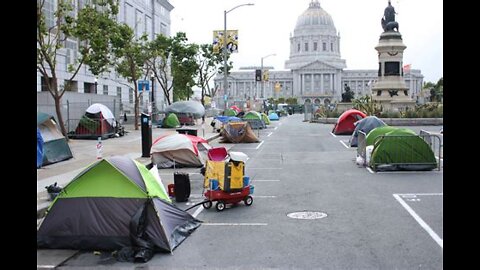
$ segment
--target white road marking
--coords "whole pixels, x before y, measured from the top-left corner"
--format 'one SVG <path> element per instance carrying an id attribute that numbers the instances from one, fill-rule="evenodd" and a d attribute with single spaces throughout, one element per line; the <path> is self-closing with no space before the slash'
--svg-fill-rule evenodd
<path id="1" fill-rule="evenodd" d="M 423 220 L 416 213 L 399 195 L 402 195 L 400 194 L 393 194 L 394 197 L 407 211 L 420 225 L 421 227 L 427 231 L 427 232 L 439 246 L 443 249 L 443 239 L 440 238 Z"/>
<path id="2" fill-rule="evenodd" d="M 273 129 L 275 130 L 279 129 L 278 128 L 278 126 Z"/>
<path id="3" fill-rule="evenodd" d="M 330 133 L 331 135 L 336 138 L 337 136 L 331 132 Z"/>
<path id="4" fill-rule="evenodd" d="M 257 195 L 252 196 L 255 198 L 275 198 L 278 196 L 266 196 L 268 195 L 263 196 L 259 195 L 261 196 Z"/>
<path id="5" fill-rule="evenodd" d="M 270 132 L 267 136 L 268 137 L 270 137 L 273 133 L 274 132 Z"/>
<path id="6" fill-rule="evenodd" d="M 57 267 L 54 265 L 37 265 L 37 269 L 40 268 L 44 268 L 53 269 Z"/>
<path id="7" fill-rule="evenodd" d="M 257 179 L 253 179 L 252 182 L 254 181 L 257 182 L 255 181 L 264 182 L 278 182 L 281 180 L 269 180 Z"/>
<path id="8" fill-rule="evenodd" d="M 202 210 L 203 212 L 204 207 L 202 206 L 200 207 L 194 212 L 192 216 L 195 218 L 201 213 Z"/>
<path id="9" fill-rule="evenodd" d="M 202 223 L 202 225 L 217 226 L 266 226 L 269 224 L 265 223 Z"/>
<path id="10" fill-rule="evenodd" d="M 340 144 L 341 142 L 345 147 L 345 148 L 349 149 L 350 147 L 345 144 L 343 140 L 340 140 Z"/>
<path id="11" fill-rule="evenodd" d="M 259 149 L 259 148 L 264 142 L 263 140 L 255 149 Z"/>
<path id="12" fill-rule="evenodd" d="M 375 174 L 375 173 L 371 168 L 367 166 L 366 168 L 370 173 Z"/>

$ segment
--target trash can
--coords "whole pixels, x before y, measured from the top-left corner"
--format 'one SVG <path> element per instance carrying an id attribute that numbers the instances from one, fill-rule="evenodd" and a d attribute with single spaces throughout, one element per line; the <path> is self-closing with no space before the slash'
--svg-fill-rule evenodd
<path id="1" fill-rule="evenodd" d="M 141 130 L 142 150 L 142 157 L 150 157 L 150 151 L 152 143 L 152 123 L 150 115 L 143 113 L 141 115 Z"/>
<path id="2" fill-rule="evenodd" d="M 174 190 L 175 200 L 178 202 L 183 202 L 187 201 L 190 195 L 191 190 L 190 183 L 189 175 L 188 173 L 180 172 L 175 172 L 174 175 Z"/>
<path id="3" fill-rule="evenodd" d="M 177 131 L 177 132 L 181 134 L 185 134 L 190 135 L 197 136 L 198 132 L 198 130 L 197 129 L 189 128 L 180 128 L 175 130 Z"/>

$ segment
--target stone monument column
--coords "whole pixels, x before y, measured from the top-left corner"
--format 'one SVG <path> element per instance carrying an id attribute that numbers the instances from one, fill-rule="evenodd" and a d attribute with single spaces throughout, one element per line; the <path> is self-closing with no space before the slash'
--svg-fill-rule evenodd
<path id="1" fill-rule="evenodd" d="M 403 43 L 402 37 L 398 29 L 398 24 L 395 20 L 395 11 L 389 0 L 389 5 L 385 10 L 384 16 L 381 21 L 384 31 L 380 36 L 379 42 L 375 49 L 377 50 L 379 59 L 378 80 L 372 87 L 372 98 L 381 104 L 384 110 L 401 110 L 415 105 L 415 101 L 410 98 L 408 94 L 409 89 L 406 85 L 403 76 L 403 53 L 406 47 Z"/>

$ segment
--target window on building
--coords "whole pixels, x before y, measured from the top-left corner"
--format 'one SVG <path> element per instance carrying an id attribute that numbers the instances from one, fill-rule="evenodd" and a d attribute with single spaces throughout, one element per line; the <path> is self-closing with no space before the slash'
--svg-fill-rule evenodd
<path id="1" fill-rule="evenodd" d="M 103 85 L 103 95 L 108 95 L 108 85 Z"/>
<path id="2" fill-rule="evenodd" d="M 129 103 L 132 104 L 134 103 L 134 89 L 130 88 L 129 89 Z"/>
<path id="3" fill-rule="evenodd" d="M 326 44 L 324 41 L 322 45 L 323 45 L 323 51 L 326 51 L 327 47 L 326 49 Z"/>
<path id="4" fill-rule="evenodd" d="M 78 92 L 78 83 L 79 82 L 75 81 L 64 80 L 64 86 L 66 91 L 74 92 Z"/>
<path id="5" fill-rule="evenodd" d="M 331 44 L 331 50 L 333 53 L 334 50 L 333 43 L 329 43 Z"/>
<path id="6" fill-rule="evenodd" d="M 49 91 L 48 88 L 46 80 L 42 75 L 41 80 L 41 90 L 42 92 Z"/>
<path id="7" fill-rule="evenodd" d="M 166 36 L 168 36 L 167 33 L 167 25 L 163 23 L 161 23 L 160 26 L 160 33 Z"/>
<path id="8" fill-rule="evenodd" d="M 137 38 L 139 38 L 143 35 L 145 31 L 144 20 L 144 16 L 143 12 L 137 9 L 135 13 L 135 34 Z"/>
<path id="9" fill-rule="evenodd" d="M 119 99 L 122 100 L 122 88 L 121 87 L 117 87 L 117 97 L 121 98 Z"/>
<path id="10" fill-rule="evenodd" d="M 297 51 L 300 52 L 300 44 L 297 44 Z"/>
<path id="11" fill-rule="evenodd" d="M 318 44 L 319 43 L 315 42 L 313 44 L 313 50 L 316 51 L 318 50 Z"/>
<path id="12" fill-rule="evenodd" d="M 54 26 L 55 24 L 54 11 L 55 13 L 55 5 L 54 7 L 55 0 L 46 0 L 44 3 L 42 11 L 45 17 L 45 21 L 47 28 L 50 28 Z"/>
<path id="13" fill-rule="evenodd" d="M 307 52 L 309 48 L 308 47 L 308 43 L 305 43 L 305 51 Z"/>

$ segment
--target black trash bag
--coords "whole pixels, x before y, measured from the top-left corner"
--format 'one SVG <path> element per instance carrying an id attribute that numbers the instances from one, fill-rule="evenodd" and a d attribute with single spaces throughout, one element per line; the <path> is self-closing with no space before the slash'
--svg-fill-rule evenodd
<path id="1" fill-rule="evenodd" d="M 135 252 L 133 248 L 131 247 L 124 247 L 114 254 L 114 258 L 115 257 L 117 261 L 122 262 L 134 262 Z"/>
<path id="2" fill-rule="evenodd" d="M 60 193 L 63 189 L 63 187 L 57 185 L 57 182 L 55 182 L 55 183 L 45 187 L 46 188 L 48 193 Z"/>

